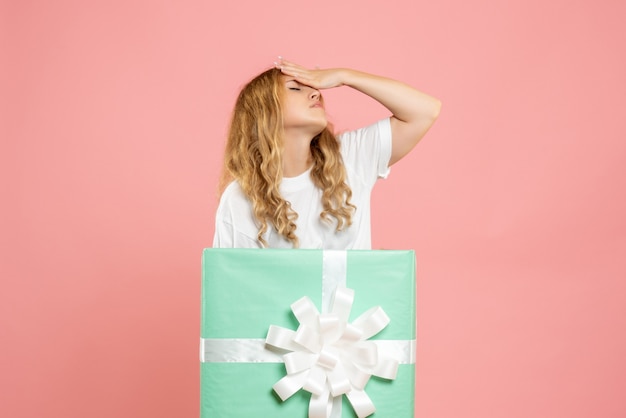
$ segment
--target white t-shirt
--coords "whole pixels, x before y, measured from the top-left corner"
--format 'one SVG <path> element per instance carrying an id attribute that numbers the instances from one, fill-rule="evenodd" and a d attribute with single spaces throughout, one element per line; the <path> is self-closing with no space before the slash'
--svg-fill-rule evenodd
<path id="1" fill-rule="evenodd" d="M 371 223 L 370 198 L 373 187 L 378 178 L 386 178 L 389 172 L 388 166 L 391 155 L 391 128 L 389 119 L 383 119 L 367 127 L 344 133 L 339 136 L 341 152 L 347 174 L 347 182 L 352 191 L 352 203 L 357 207 L 352 217 L 352 225 L 339 232 L 335 232 L 336 220 L 331 217 L 332 222 L 321 220 L 320 215 L 323 209 L 321 201 L 322 191 L 314 185 L 310 177 L 310 169 L 297 177 L 284 178 L 280 186 L 280 193 L 298 215 L 295 221 L 297 228 L 295 232 L 302 249 L 371 249 Z M 232 248 L 263 248 L 257 237 L 259 228 L 254 217 L 251 204 L 236 181 L 227 186 L 220 200 L 216 215 L 215 233 L 213 247 Z M 264 236 L 269 248 L 293 248 L 292 244 L 278 233 L 269 222 L 268 229 Z"/>

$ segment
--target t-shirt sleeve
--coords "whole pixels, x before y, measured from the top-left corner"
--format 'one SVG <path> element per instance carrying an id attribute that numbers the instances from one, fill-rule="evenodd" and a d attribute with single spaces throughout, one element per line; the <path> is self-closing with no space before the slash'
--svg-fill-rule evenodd
<path id="1" fill-rule="evenodd" d="M 391 156 L 391 146 L 392 148 L 390 119 L 386 118 L 366 127 L 341 134 L 339 138 L 341 145 L 341 152 L 345 165 L 354 171 L 357 175 L 371 186 L 380 178 L 386 178 L 390 172 L 389 163 Z"/>
<path id="2" fill-rule="evenodd" d="M 214 240 L 213 241 L 213 248 L 234 248 L 235 236 L 236 232 L 234 226 L 230 223 L 222 219 L 217 219 L 216 217 Z"/>
<path id="3" fill-rule="evenodd" d="M 213 243 L 213 248 L 260 248 L 261 246 L 257 238 L 258 228 L 254 223 L 250 204 L 234 183 L 226 189 L 222 196 L 216 213 L 215 224 L 215 231 Z"/>

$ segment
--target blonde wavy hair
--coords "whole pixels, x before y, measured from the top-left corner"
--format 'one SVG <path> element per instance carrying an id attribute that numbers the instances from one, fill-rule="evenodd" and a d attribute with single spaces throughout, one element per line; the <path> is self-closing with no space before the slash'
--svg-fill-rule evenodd
<path id="1" fill-rule="evenodd" d="M 269 244 L 262 238 L 270 225 L 297 248 L 299 244 L 295 221 L 299 216 L 281 195 L 278 189 L 283 177 L 282 165 L 283 151 L 283 118 L 281 100 L 284 88 L 281 81 L 281 73 L 278 69 L 272 68 L 260 74 L 243 87 L 237 99 L 233 112 L 225 150 L 224 163 L 220 185 L 220 194 L 233 181 L 237 181 L 245 194 L 252 203 L 253 213 L 259 227 L 257 238 L 264 248 Z M 341 231 L 352 224 L 352 215 L 356 208 L 350 201 L 353 193 L 346 182 L 346 173 L 341 154 L 338 140 L 328 126 L 312 139 L 310 147 L 313 164 L 310 175 L 314 184 L 323 191 L 321 219 L 331 223 L 333 217 L 336 221 L 336 231 Z"/>

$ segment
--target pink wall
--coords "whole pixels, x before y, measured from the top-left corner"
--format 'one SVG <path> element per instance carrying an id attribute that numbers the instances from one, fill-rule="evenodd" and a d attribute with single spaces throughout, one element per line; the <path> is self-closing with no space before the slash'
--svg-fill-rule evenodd
<path id="1" fill-rule="evenodd" d="M 216 186 L 226 122 L 239 85 L 282 55 L 307 65 L 349 66 L 402 79 L 444 100 L 441 119 L 412 155 L 394 167 L 391 178 L 379 184 L 373 203 L 375 248 L 416 248 L 419 260 L 418 353 L 416 407 L 418 417 L 626 417 L 623 394 L 626 383 L 626 117 L 625 4 L 616 0 L 417 1 L 318 1 L 307 6 L 292 2 L 222 2 L 218 7 L 207 1 L 2 1 L 0 11 L 1 194 L 0 415 L 7 417 L 194 417 L 198 411 L 199 264 L 201 248 L 211 245 Z M 345 130 L 387 115 L 384 109 L 348 90 L 328 92 L 327 99 L 336 127 Z"/>

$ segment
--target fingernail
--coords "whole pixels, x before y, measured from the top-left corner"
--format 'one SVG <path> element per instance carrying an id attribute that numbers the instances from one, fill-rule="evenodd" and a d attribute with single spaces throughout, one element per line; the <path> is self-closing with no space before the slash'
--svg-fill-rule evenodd
<path id="1" fill-rule="evenodd" d="M 279 60 L 282 60 L 283 58 L 280 54 L 278 57 Z"/>

